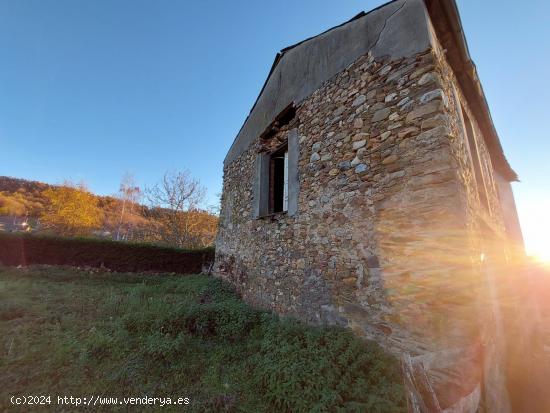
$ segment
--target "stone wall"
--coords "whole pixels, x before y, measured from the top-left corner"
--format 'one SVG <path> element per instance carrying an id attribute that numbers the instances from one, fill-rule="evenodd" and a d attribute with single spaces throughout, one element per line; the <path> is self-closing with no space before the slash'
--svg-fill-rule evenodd
<path id="1" fill-rule="evenodd" d="M 458 171 L 461 202 L 466 212 L 466 226 L 463 237 L 465 246 L 468 252 L 472 270 L 461 275 L 453 284 L 453 290 L 468 290 L 472 292 L 470 302 L 459 301 L 451 325 L 461 335 L 471 326 L 477 327 L 468 335 L 462 335 L 464 345 L 472 345 L 483 349 L 481 363 L 475 363 L 476 375 L 483 377 L 484 403 L 488 411 L 509 412 L 510 408 L 507 395 L 503 367 L 505 363 L 505 344 L 504 324 L 501 313 L 502 302 L 509 298 L 499 295 L 500 285 L 509 273 L 511 260 L 518 257 L 517 240 L 513 232 L 507 231 L 506 224 L 505 209 L 502 204 L 502 185 L 498 184 L 499 173 L 494 168 L 486 140 L 473 112 L 458 85 L 457 79 L 446 59 L 444 51 L 435 38 L 433 51 L 441 76 L 441 84 L 445 94 L 450 97 L 448 112 L 451 132 L 450 137 L 451 152 Z M 479 155 L 483 179 L 482 192 L 486 195 L 487 203 L 482 203 L 479 194 L 479 181 L 476 180 L 468 147 L 462 110 L 466 113 L 472 125 L 474 139 Z M 514 205 L 513 218 L 517 219 Z M 454 336 L 448 343 L 454 343 Z"/>
<path id="2" fill-rule="evenodd" d="M 449 233 L 448 222 L 461 228 L 467 220 L 458 198 L 458 175 L 452 162 L 448 123 L 444 113 L 449 100 L 442 95 L 433 54 L 429 51 L 412 58 L 395 61 L 375 61 L 366 55 L 325 84 L 309 98 L 299 104 L 296 119 L 268 142 L 257 142 L 225 169 L 220 231 L 217 239 L 218 264 L 228 277 L 239 277 L 237 283 L 247 299 L 281 312 L 294 314 L 309 321 L 340 320 L 346 324 L 360 314 L 370 325 L 352 324 L 370 337 L 382 339 L 393 334 L 391 318 L 407 317 L 404 313 L 395 314 L 390 305 L 392 293 L 402 298 L 403 291 L 390 291 L 414 276 L 411 267 L 426 272 L 428 257 L 418 254 L 419 250 L 429 252 L 433 246 L 422 245 L 437 236 Z M 290 218 L 283 214 L 256 220 L 251 220 L 252 186 L 256 153 L 280 145 L 292 128 L 298 128 L 300 139 L 300 189 L 298 215 Z M 445 228 L 437 228 L 436 222 L 445 222 Z M 433 271 L 449 266 L 445 262 Z M 417 301 L 413 306 L 423 312 Z M 381 268 L 385 269 L 382 281 Z"/>
<path id="3" fill-rule="evenodd" d="M 449 107 L 448 112 L 453 139 L 450 140 L 453 156 L 457 162 L 463 200 L 466 203 L 470 225 L 482 219 L 493 231 L 504 234 L 504 229 L 500 201 L 495 178 L 495 172 L 492 164 L 491 157 L 482 132 L 477 122 L 475 114 L 471 110 L 458 84 L 456 77 L 448 63 L 440 46 L 436 45 L 434 49 L 434 55 L 440 68 L 442 87 L 445 93 L 449 98 Z M 483 206 L 479 197 L 464 133 L 462 116 L 460 112 L 460 106 L 465 111 L 472 124 L 481 163 L 488 203 L 488 208 Z"/>
<path id="4" fill-rule="evenodd" d="M 359 335 L 375 340 L 393 352 L 424 356 L 452 348 L 462 349 L 445 358 L 448 365 L 460 362 L 462 369 L 471 370 L 452 385 L 460 387 L 451 397 L 442 396 L 443 405 L 449 406 L 461 397 L 471 393 L 480 380 L 479 368 L 481 324 L 476 320 L 480 306 L 470 305 L 478 301 L 484 287 L 480 281 L 480 216 L 496 233 L 503 228 L 490 158 L 473 114 L 469 114 L 479 139 L 480 154 L 489 182 L 489 210 L 480 207 L 465 146 L 455 94 L 469 111 L 442 52 L 437 47 L 412 57 L 393 60 L 364 56 L 327 82 L 304 101 L 296 103 L 296 117 L 268 141 L 256 141 L 233 162 L 225 166 L 220 225 L 216 245 L 216 273 L 232 282 L 248 302 L 311 322 L 337 324 L 350 327 Z M 276 147 L 286 140 L 292 129 L 297 129 L 300 139 L 299 177 L 300 187 L 297 215 L 290 217 L 283 213 L 252 220 L 253 186 L 257 154 Z M 428 356 L 424 364 L 434 363 Z"/>

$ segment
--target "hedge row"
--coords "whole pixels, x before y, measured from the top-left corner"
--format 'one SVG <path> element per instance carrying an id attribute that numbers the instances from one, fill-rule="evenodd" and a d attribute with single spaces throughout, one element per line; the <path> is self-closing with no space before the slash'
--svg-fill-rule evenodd
<path id="1" fill-rule="evenodd" d="M 0 263 L 10 266 L 37 264 L 104 267 L 114 271 L 127 272 L 171 272 L 183 274 L 200 273 L 204 266 L 210 264 L 214 258 L 214 249 L 188 250 L 158 246 L 147 244 L 138 244 L 95 239 L 40 236 L 24 234 L 16 234 L 0 233 Z"/>

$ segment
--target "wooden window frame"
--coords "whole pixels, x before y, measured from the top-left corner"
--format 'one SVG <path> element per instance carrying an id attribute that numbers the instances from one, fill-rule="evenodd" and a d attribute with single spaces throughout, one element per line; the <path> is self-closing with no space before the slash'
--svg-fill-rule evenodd
<path id="1" fill-rule="evenodd" d="M 288 212 L 288 196 L 289 192 L 288 173 L 288 143 L 286 142 L 270 153 L 269 158 L 270 165 L 269 166 L 269 194 L 268 215 L 279 214 Z M 283 177 L 277 175 L 275 159 L 280 159 L 283 158 Z M 283 183 L 282 194 L 278 193 L 277 189 L 275 186 Z M 276 200 L 276 196 L 282 196 L 282 200 Z M 281 206 L 277 205 L 282 202 Z"/>

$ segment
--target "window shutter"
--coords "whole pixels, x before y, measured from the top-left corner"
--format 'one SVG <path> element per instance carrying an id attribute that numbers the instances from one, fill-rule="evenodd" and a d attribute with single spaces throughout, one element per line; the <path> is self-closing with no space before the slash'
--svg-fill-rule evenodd
<path id="1" fill-rule="evenodd" d="M 269 154 L 262 153 L 257 155 L 256 160 L 256 168 L 253 189 L 253 201 L 252 212 L 253 218 L 258 218 L 268 214 L 269 194 L 269 173 L 270 159 Z"/>
<path id="2" fill-rule="evenodd" d="M 298 131 L 296 128 L 289 131 L 288 144 L 288 210 L 287 212 L 289 216 L 295 215 L 298 211 L 299 185 L 299 175 L 298 171 L 299 155 L 299 138 Z"/>

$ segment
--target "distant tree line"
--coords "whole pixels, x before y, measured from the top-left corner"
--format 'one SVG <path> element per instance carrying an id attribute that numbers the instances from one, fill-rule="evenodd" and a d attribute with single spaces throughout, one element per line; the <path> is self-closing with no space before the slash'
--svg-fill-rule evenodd
<path id="1" fill-rule="evenodd" d="M 194 179 L 188 171 L 165 173 L 161 181 L 152 187 L 142 189 L 136 184 L 132 175 L 126 174 L 122 179 L 118 193 L 112 196 L 99 196 L 90 192 L 84 183 L 75 183 L 66 181 L 59 185 L 50 185 L 38 182 L 0 176 L 0 216 L 28 217 L 39 223 L 32 230 L 67 236 L 92 236 L 129 241 L 144 242 L 188 248 L 198 248 L 212 245 L 216 234 L 218 219 L 216 214 L 204 208 L 205 190 L 198 180 Z"/>

